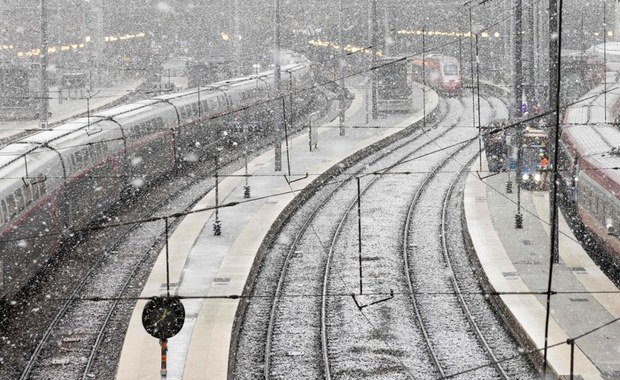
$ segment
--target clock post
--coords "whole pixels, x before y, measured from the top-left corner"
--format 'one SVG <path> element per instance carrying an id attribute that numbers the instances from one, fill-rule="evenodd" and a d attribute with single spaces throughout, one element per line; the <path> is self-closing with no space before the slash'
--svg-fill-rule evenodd
<path id="1" fill-rule="evenodd" d="M 160 375 L 164 378 L 168 377 L 167 376 L 167 339 L 160 339 L 161 355 L 161 364 Z"/>
<path id="2" fill-rule="evenodd" d="M 161 366 L 160 373 L 163 378 L 167 377 L 167 340 L 179 333 L 184 324 L 185 314 L 184 307 L 179 297 L 175 296 L 167 296 L 163 297 L 153 297 L 145 304 L 142 315 L 143 328 L 152 336 L 159 339 L 161 351 Z"/>

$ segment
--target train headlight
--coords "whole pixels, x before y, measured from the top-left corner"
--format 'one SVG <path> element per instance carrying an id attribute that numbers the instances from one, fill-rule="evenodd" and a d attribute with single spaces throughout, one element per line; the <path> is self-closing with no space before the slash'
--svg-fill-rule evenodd
<path id="1" fill-rule="evenodd" d="M 529 175 L 527 174 L 523 174 L 522 176 L 522 180 L 524 181 L 528 181 L 529 179 Z"/>
<path id="2" fill-rule="evenodd" d="M 537 172 L 534 176 L 534 180 L 537 182 L 540 182 L 541 178 L 541 175 L 538 173 Z"/>

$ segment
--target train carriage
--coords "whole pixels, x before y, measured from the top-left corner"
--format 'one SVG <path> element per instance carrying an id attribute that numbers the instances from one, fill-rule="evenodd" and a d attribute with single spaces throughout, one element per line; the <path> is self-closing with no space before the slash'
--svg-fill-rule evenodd
<path id="1" fill-rule="evenodd" d="M 414 77 L 419 81 L 425 80 L 428 85 L 436 90 L 440 93 L 446 96 L 460 96 L 462 92 L 462 80 L 459 61 L 453 57 L 437 54 L 428 54 L 423 57 L 419 56 L 412 58 Z"/>
<path id="2" fill-rule="evenodd" d="M 97 220 L 126 193 L 131 193 L 163 176 L 180 168 L 188 161 L 203 161 L 212 156 L 214 147 L 223 146 L 230 142 L 227 131 L 241 132 L 240 123 L 246 123 L 253 127 L 252 133 L 263 133 L 258 126 L 268 130 L 272 124 L 271 109 L 281 98 L 274 98 L 273 72 L 262 72 L 261 77 L 251 76 L 213 84 L 207 87 L 161 96 L 95 113 L 88 118 L 77 119 L 0 148 L 0 300 L 13 298 L 36 274 L 58 250 L 63 240 Z M 297 55 L 290 55 L 288 64 L 282 66 L 283 92 L 310 87 L 309 61 Z M 289 101 L 288 109 L 306 110 L 306 96 L 294 97 L 287 97 L 302 104 L 298 107 Z"/>
<path id="3" fill-rule="evenodd" d="M 620 241 L 618 237 L 618 228 L 620 220 L 620 174 L 617 169 L 620 165 L 620 156 L 617 151 L 620 146 L 620 131 L 617 126 L 605 122 L 613 120 L 620 104 L 620 89 L 614 88 L 607 94 L 603 94 L 603 86 L 598 86 L 582 97 L 582 101 L 568 108 L 564 115 L 561 138 L 561 146 L 564 159 L 560 172 L 562 186 L 565 190 L 567 198 L 575 209 L 585 227 L 607 248 L 615 262 L 620 263 Z M 609 105 L 605 107 L 604 97 Z"/>

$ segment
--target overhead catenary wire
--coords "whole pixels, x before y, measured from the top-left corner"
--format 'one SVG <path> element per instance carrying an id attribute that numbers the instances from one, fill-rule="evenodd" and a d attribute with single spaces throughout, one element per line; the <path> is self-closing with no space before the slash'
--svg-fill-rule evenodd
<path id="1" fill-rule="evenodd" d="M 108 228 L 113 228 L 128 225 L 152 222 L 160 220 L 166 217 L 154 217 L 120 223 L 103 224 L 99 226 L 89 227 L 74 231 L 74 233 L 80 233 Z M 515 127 L 519 127 L 520 123 L 536 120 L 552 114 L 555 111 L 546 111 L 515 123 L 507 125 L 503 127 L 490 130 L 488 134 L 498 133 Z M 223 204 L 216 208 L 230 207 L 245 203 L 296 192 L 300 190 L 294 190 L 285 192 L 272 194 L 248 200 Z M 400 163 L 401 164 L 432 154 L 460 145 L 468 143 L 479 137 L 477 136 L 472 138 L 458 142 L 421 156 L 415 157 Z M 31 236 L 25 236 L 8 239 L 1 239 L 0 242 L 19 241 L 51 236 L 58 236 L 62 232 L 56 232 Z M 180 217 L 194 213 L 215 210 L 216 207 L 212 206 L 200 210 L 196 210 L 181 212 L 169 215 L 167 217 Z M 388 167 L 365 175 L 373 175 L 378 174 L 394 167 Z M 586 100 L 585 98 L 570 104 L 575 104 Z M 327 184 L 316 185 L 320 187 Z M 311 186 L 307 188 L 313 188 Z"/>
<path id="2" fill-rule="evenodd" d="M 165 217 L 156 217 L 124 222 L 121 224 L 116 223 L 104 224 L 99 226 L 89 227 L 74 231 L 74 233 L 80 233 L 108 228 L 113 228 L 125 225 L 137 224 L 158 221 Z M 488 131 L 489 134 L 499 133 L 519 126 L 521 123 L 534 121 L 552 114 L 556 111 L 549 110 L 512 124 L 507 125 L 503 127 L 493 129 Z M 243 203 L 296 192 L 300 190 L 292 190 L 292 191 L 267 195 L 249 200 L 224 204 L 218 206 L 217 208 L 230 207 Z M 29 240 L 42 237 L 53 236 L 58 236 L 62 232 L 52 232 L 54 233 L 43 234 L 35 236 L 25 236 L 8 239 L 0 239 L 0 243 L 4 242 L 15 241 Z M 416 159 L 448 149 L 452 147 L 470 142 L 479 137 L 477 136 L 470 139 L 461 141 L 449 146 L 441 148 L 435 151 L 405 161 L 400 164 Z M 202 212 L 211 210 L 215 210 L 215 207 L 209 207 L 199 210 L 187 211 L 169 215 L 166 217 L 179 217 L 198 212 Z M 589 97 L 580 99 L 562 107 L 565 108 L 571 105 L 580 103 L 585 101 L 592 97 L 598 96 L 601 94 L 596 94 Z M 365 175 L 372 175 L 381 174 L 392 167 L 388 167 Z M 607 91 L 611 91 L 620 88 L 619 86 L 612 89 L 608 88 Z M 317 186 L 323 186 L 328 183 Z"/>

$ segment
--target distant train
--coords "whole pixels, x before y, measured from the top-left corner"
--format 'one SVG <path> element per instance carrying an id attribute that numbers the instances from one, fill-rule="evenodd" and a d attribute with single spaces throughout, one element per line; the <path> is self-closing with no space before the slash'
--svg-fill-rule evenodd
<path id="1" fill-rule="evenodd" d="M 517 167 L 517 175 L 520 180 L 521 186 L 528 190 L 547 190 L 548 186 L 547 182 L 549 169 L 548 144 L 548 137 L 547 133 L 539 129 L 526 127 L 522 132 L 522 139 L 521 144 L 518 148 Z"/>
<path id="2" fill-rule="evenodd" d="M 386 112 L 409 112 L 413 110 L 416 95 L 421 98 L 421 91 L 415 91 L 416 83 L 425 83 L 443 95 L 450 96 L 460 96 L 462 89 L 462 82 L 459 62 L 454 58 L 442 55 L 430 54 L 424 57 L 383 57 L 379 59 L 375 70 L 377 83 L 378 105 L 379 111 Z"/>
<path id="3" fill-rule="evenodd" d="M 423 57 L 419 56 L 415 57 L 411 60 L 414 70 L 414 77 L 420 80 L 425 77 L 426 84 L 433 88 L 441 94 L 448 96 L 460 96 L 462 92 L 462 79 L 460 69 L 460 65 L 457 59 L 449 56 L 434 54 L 428 54 Z"/>
<path id="4" fill-rule="evenodd" d="M 100 217 L 125 194 L 133 194 L 159 178 L 181 167 L 213 158 L 217 149 L 227 149 L 243 143 L 243 125 L 249 125 L 253 134 L 269 135 L 273 123 L 272 108 L 283 105 L 276 97 L 273 85 L 274 72 L 270 71 L 214 84 L 210 86 L 162 96 L 112 108 L 92 115 L 88 118 L 79 118 L 0 148 L 0 301 L 11 299 L 24 287 L 59 249 L 62 242 Z M 310 62 L 303 57 L 291 53 L 282 68 L 282 88 L 311 88 Z M 292 110 L 304 113 L 312 95 L 301 90 L 293 97 L 296 103 Z"/>
<path id="5" fill-rule="evenodd" d="M 620 131 L 617 125 L 612 124 L 616 117 L 620 106 L 620 93 L 619 82 L 606 84 L 610 91 L 605 95 L 603 86 L 595 87 L 582 97 L 580 102 L 567 108 L 564 114 L 561 137 L 562 159 L 559 168 L 563 186 L 566 190 L 565 197 L 573 204 L 585 227 L 605 245 L 614 255 L 613 260 L 620 263 L 620 240 L 618 236 L 618 228 L 620 221 L 620 172 L 616 169 L 620 168 Z M 607 107 L 605 107 L 605 96 L 607 101 Z"/>

